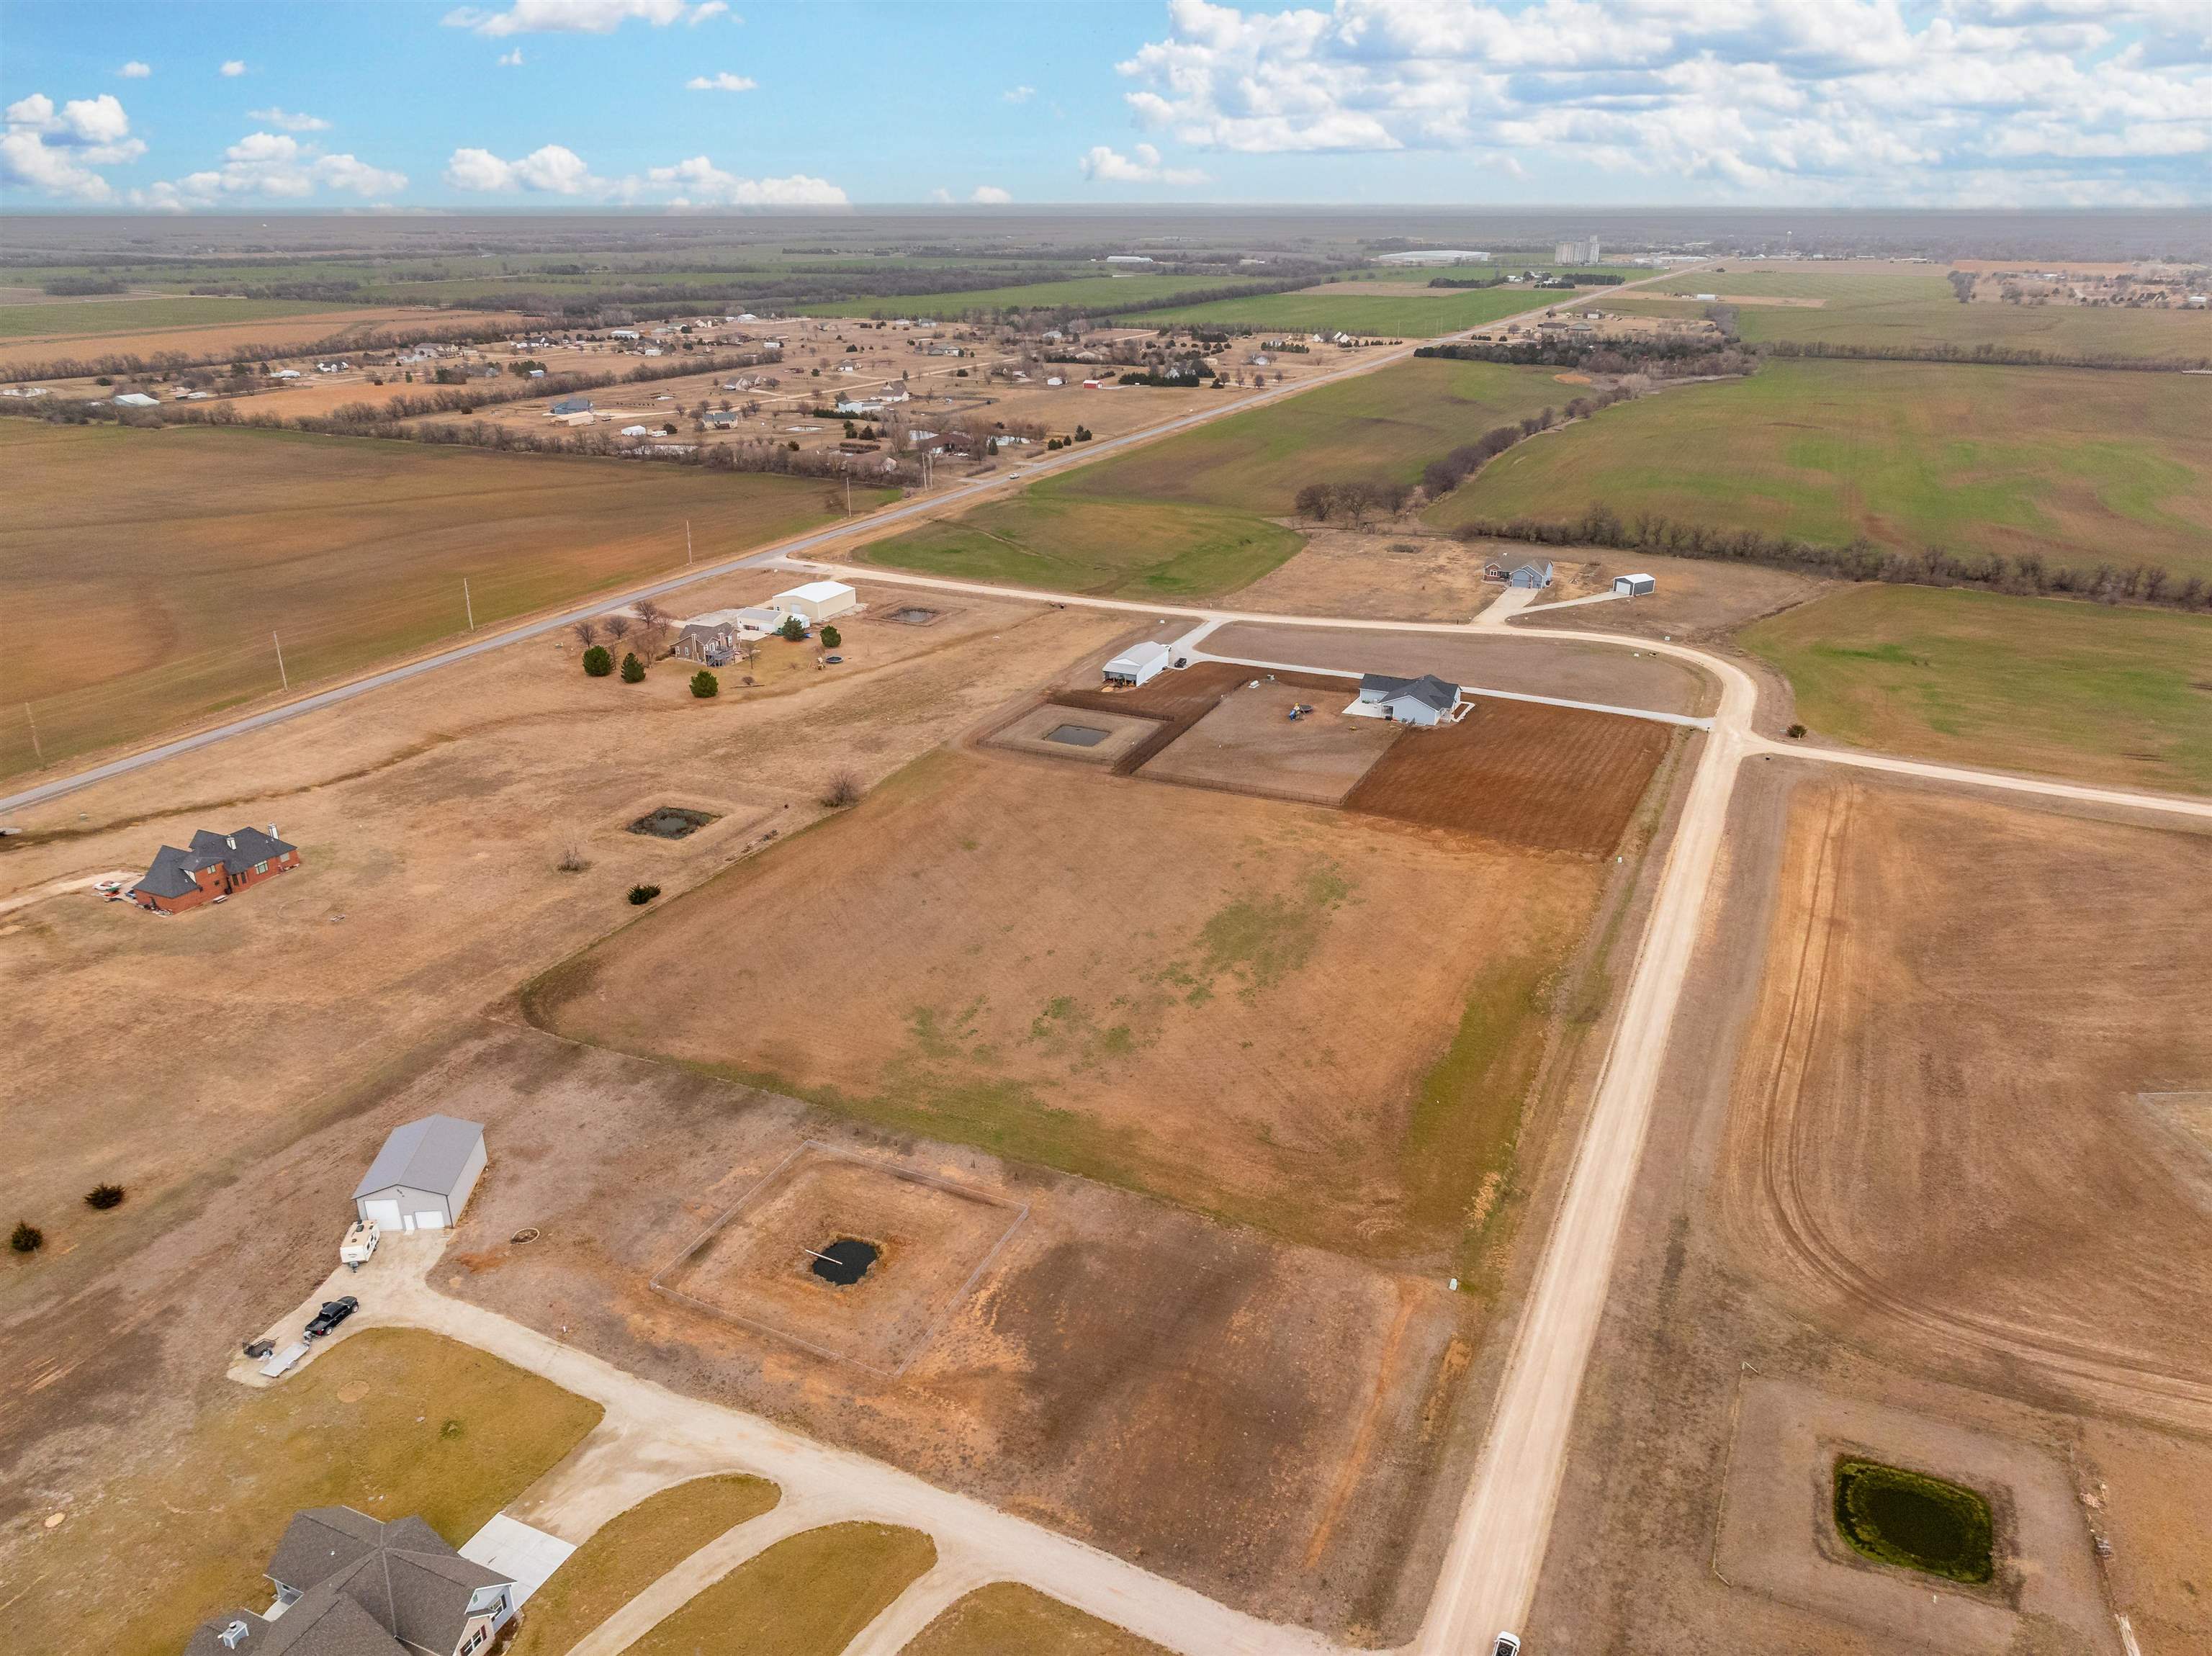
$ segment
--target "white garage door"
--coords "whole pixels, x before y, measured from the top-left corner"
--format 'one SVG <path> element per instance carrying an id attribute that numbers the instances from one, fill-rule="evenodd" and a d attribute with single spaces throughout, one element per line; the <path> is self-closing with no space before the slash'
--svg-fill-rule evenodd
<path id="1" fill-rule="evenodd" d="M 432 1210 L 416 1212 L 410 1216 L 410 1228 L 419 1230 L 438 1229 L 444 1228 L 444 1216 L 441 1211 Z"/>
<path id="2" fill-rule="evenodd" d="M 400 1224 L 400 1205 L 396 1198 L 384 1199 L 370 1199 L 363 1204 L 363 1216 L 380 1228 L 398 1228 Z"/>

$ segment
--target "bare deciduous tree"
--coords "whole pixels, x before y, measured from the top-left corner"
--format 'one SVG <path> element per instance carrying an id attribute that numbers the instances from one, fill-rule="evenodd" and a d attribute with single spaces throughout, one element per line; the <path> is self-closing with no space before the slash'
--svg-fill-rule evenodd
<path id="1" fill-rule="evenodd" d="M 571 630 L 584 646 L 587 648 L 596 643 L 600 629 L 599 622 L 593 618 L 586 618 L 573 623 Z"/>
<path id="2" fill-rule="evenodd" d="M 616 613 L 605 617 L 601 624 L 604 631 L 613 640 L 619 640 L 626 637 L 631 629 L 631 620 L 626 614 Z"/>

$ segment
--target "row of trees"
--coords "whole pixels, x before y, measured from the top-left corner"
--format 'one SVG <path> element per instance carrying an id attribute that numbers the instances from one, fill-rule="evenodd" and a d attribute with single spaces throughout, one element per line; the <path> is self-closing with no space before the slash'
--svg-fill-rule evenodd
<path id="1" fill-rule="evenodd" d="M 2129 357 L 2104 353 L 2064 353 L 1984 343 L 1967 347 L 1933 343 L 1858 345 L 1811 340 L 1764 342 L 1758 349 L 1762 355 L 1786 358 L 1923 361 L 1996 366 L 2027 366 L 2153 372 L 2183 372 L 2212 368 L 2212 356 Z"/>
<path id="2" fill-rule="evenodd" d="M 1970 587 L 2026 596 L 2073 596 L 2111 603 L 2131 602 L 2187 610 L 2212 610 L 2212 589 L 2201 576 L 2179 581 L 2170 572 L 2149 563 L 2124 567 L 2105 562 L 2089 569 L 2051 564 L 2038 554 L 1959 553 L 1932 545 L 1916 553 L 1878 546 L 1863 536 L 1838 547 L 1744 529 L 1685 523 L 1649 512 L 1626 517 L 1601 501 L 1571 519 L 1477 519 L 1454 531 L 1462 542 L 1504 538 L 1557 547 L 1586 546 L 1635 550 L 1688 558 L 1749 562 L 1853 580 Z"/>
<path id="3" fill-rule="evenodd" d="M 1413 495 L 1413 485 L 1378 474 L 1366 478 L 1308 484 L 1298 490 L 1293 503 L 1298 515 L 1318 524 L 1337 519 L 1359 530 L 1376 516 L 1394 517 L 1404 511 Z"/>

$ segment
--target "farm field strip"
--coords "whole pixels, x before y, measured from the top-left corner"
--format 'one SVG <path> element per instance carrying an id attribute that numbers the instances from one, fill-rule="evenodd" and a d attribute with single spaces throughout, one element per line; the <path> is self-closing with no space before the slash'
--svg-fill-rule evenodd
<path id="1" fill-rule="evenodd" d="M 1935 544 L 1959 555 L 1994 554 L 2083 569 L 2153 564 L 2176 578 L 2212 576 L 2212 377 L 2057 368 L 1778 359 L 1748 379 L 1684 386 L 1614 408 L 1509 451 L 1428 511 L 1430 523 L 1448 528 L 1481 519 L 1567 518 L 1597 501 L 1632 522 L 1642 513 L 1719 530 L 1750 529 L 1838 547 L 1858 537 L 1911 556 Z"/>

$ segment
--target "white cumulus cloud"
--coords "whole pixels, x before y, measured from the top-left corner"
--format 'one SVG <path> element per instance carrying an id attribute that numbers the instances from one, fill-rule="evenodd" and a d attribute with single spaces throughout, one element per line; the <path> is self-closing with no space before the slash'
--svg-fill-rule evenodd
<path id="1" fill-rule="evenodd" d="M 520 191 L 565 196 L 596 195 L 605 192 L 606 182 L 593 176 L 583 159 L 562 145 L 548 144 L 514 161 L 506 161 L 481 148 L 457 149 L 450 158 L 444 176 L 454 188 L 481 192 Z"/>
<path id="2" fill-rule="evenodd" d="M 980 185 L 972 191 L 969 199 L 975 204 L 996 205 L 1011 203 L 1014 198 L 1009 191 L 999 186 Z"/>
<path id="3" fill-rule="evenodd" d="M 525 61 L 523 52 L 520 47 L 516 47 L 501 55 L 495 60 L 499 66 L 514 67 L 522 65 Z"/>
<path id="4" fill-rule="evenodd" d="M 638 20 L 657 28 L 681 21 L 695 25 L 728 12 L 724 0 L 706 0 L 706 3 L 692 4 L 684 0 L 514 0 L 507 10 L 491 10 L 465 5 L 445 15 L 444 26 L 467 28 L 480 35 L 498 38 L 525 33 L 560 32 L 603 34 L 613 33 L 626 22 Z"/>
<path id="5" fill-rule="evenodd" d="M 151 76 L 152 70 L 149 64 L 142 61 L 131 60 L 125 64 L 117 72 L 121 78 L 143 79 Z"/>
<path id="6" fill-rule="evenodd" d="M 96 168 L 135 161 L 146 152 L 143 142 L 131 136 L 129 118 L 118 99 L 107 93 L 91 99 L 69 100 L 59 107 L 45 94 L 33 93 L 6 106 L 0 137 L 0 183 L 38 191 L 51 197 L 101 203 L 113 198 L 112 186 Z"/>
<path id="7" fill-rule="evenodd" d="M 703 154 L 667 167 L 649 168 L 641 186 L 635 180 L 627 181 L 630 194 L 648 196 L 670 190 L 669 205 L 794 208 L 849 205 L 846 191 L 825 179 L 797 173 L 783 178 L 745 178 L 716 168 Z"/>
<path id="8" fill-rule="evenodd" d="M 1162 184 L 1183 187 L 1206 182 L 1206 174 L 1198 169 L 1164 167 L 1159 149 L 1147 143 L 1133 145 L 1133 155 L 1125 155 L 1103 144 L 1092 147 L 1078 161 L 1085 178 L 1100 182 Z"/>
<path id="9" fill-rule="evenodd" d="M 273 106 L 269 109 L 247 111 L 249 118 L 286 132 L 297 133 L 330 130 L 331 124 L 328 120 Z"/>
<path id="10" fill-rule="evenodd" d="M 719 90 L 737 93 L 756 89 L 757 82 L 750 78 L 724 71 L 711 76 L 694 76 L 685 83 L 687 89 L 696 91 Z"/>
<path id="11" fill-rule="evenodd" d="M 169 211 L 185 211 L 242 200 L 303 201 L 326 191 L 368 197 L 388 197 L 406 188 L 406 174 L 366 162 L 350 154 L 325 155 L 287 133 L 255 131 L 225 149 L 221 165 L 131 192 L 134 204 Z"/>
<path id="12" fill-rule="evenodd" d="M 1035 95 L 1035 88 L 1027 85 L 1019 85 L 1007 90 L 1002 94 L 1004 101 L 1017 105 L 1029 102 Z"/>
<path id="13" fill-rule="evenodd" d="M 2165 0 L 1734 0 L 1723 6 L 1692 0 L 1335 0 L 1328 7 L 1249 12 L 1202 0 L 1170 0 L 1167 32 L 1116 67 L 1133 85 L 1125 99 L 1143 125 L 1192 146 L 1249 154 L 1429 150 L 1462 153 L 1499 167 L 1516 154 L 1560 161 L 1617 177 L 1711 180 L 1724 190 L 1820 200 L 1974 198 L 1993 171 L 2065 199 L 2085 176 L 2167 181 L 2168 196 L 2202 200 L 2206 156 L 2212 155 L 2212 32 Z M 1125 177 L 1104 161 L 1093 177 Z"/>
<path id="14" fill-rule="evenodd" d="M 241 60 L 228 60 L 220 64 L 219 74 L 225 77 L 234 78 L 244 76 L 247 71 L 246 64 Z"/>

